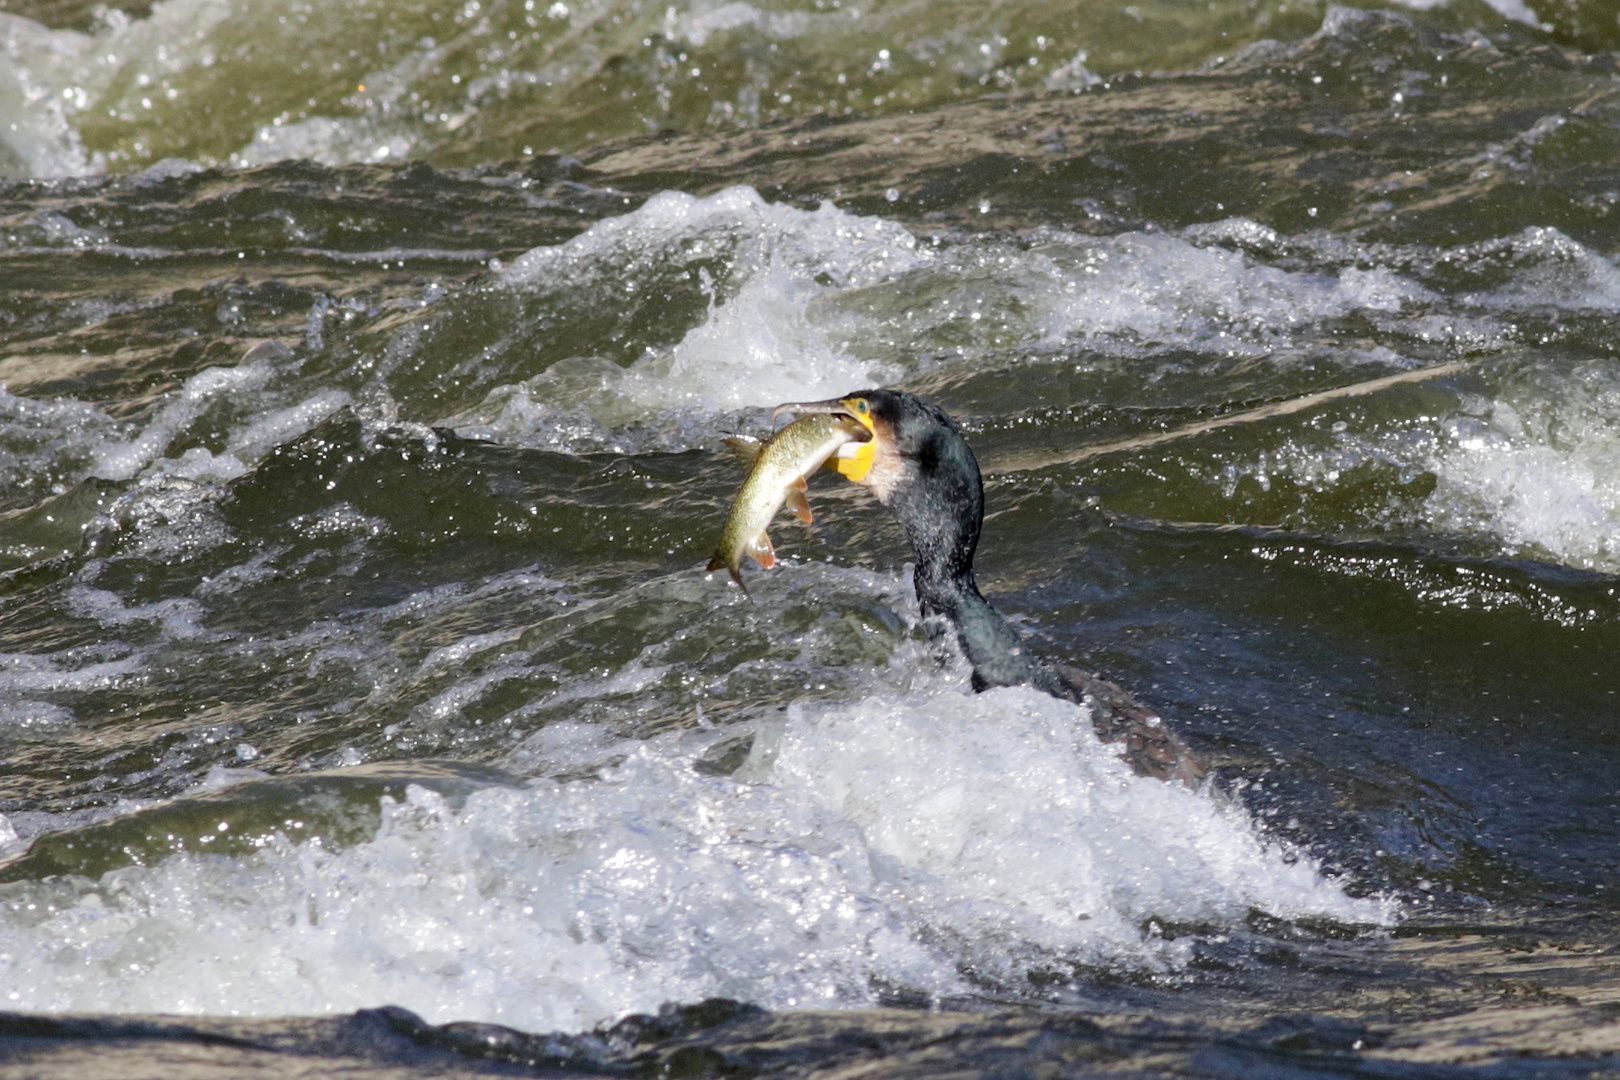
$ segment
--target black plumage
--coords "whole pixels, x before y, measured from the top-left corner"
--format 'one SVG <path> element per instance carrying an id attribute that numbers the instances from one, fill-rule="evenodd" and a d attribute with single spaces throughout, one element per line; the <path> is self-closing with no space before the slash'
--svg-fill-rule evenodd
<path id="1" fill-rule="evenodd" d="M 944 634 L 953 630 L 970 667 L 975 691 L 1001 686 L 1028 685 L 1060 698 L 1089 706 L 1100 738 L 1124 744 L 1122 756 L 1140 774 L 1195 784 L 1204 771 L 1186 745 L 1165 727 L 1159 717 L 1114 683 L 1032 654 L 1016 630 L 984 599 L 977 586 L 973 566 L 983 519 L 983 486 L 978 462 L 956 422 L 941 409 L 913 394 L 876 388 L 829 401 L 782 406 L 782 410 L 845 413 L 866 424 L 873 434 L 860 457 L 833 461 L 840 472 L 873 491 L 899 522 L 915 554 L 914 582 L 922 616 Z"/>

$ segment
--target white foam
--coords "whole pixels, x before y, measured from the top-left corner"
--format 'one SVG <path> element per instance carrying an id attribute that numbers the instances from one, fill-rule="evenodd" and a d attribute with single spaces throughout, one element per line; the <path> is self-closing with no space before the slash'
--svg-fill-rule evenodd
<path id="1" fill-rule="evenodd" d="M 1030 965 L 1082 961 L 1164 969 L 1182 961 L 1184 946 L 1143 935 L 1144 918 L 1241 920 L 1251 908 L 1356 921 L 1387 920 L 1384 904 L 1348 899 L 1303 856 L 1263 840 L 1240 812 L 1182 788 L 1136 778 L 1091 736 L 1083 710 L 1022 688 L 973 697 L 938 687 L 922 693 L 790 708 L 774 741 L 762 736 L 746 772 L 762 782 L 701 775 L 689 766 L 700 732 L 619 745 L 628 756 L 599 780 L 480 791 L 455 812 L 438 796 L 414 787 L 373 840 L 340 852 L 277 842 L 248 858 L 176 856 L 152 868 L 127 867 L 45 913 L 0 915 L 0 1005 L 21 1009 L 303 1014 L 398 1002 L 435 1020 L 482 1019 L 537 1030 L 582 1028 L 627 1012 L 719 993 L 779 1008 L 870 1004 L 874 979 L 935 994 L 964 991 L 958 966 L 967 963 L 1016 985 Z"/>
<path id="2" fill-rule="evenodd" d="M 60 73 L 81 68 L 91 43 L 87 36 L 69 31 L 52 31 L 28 19 L 0 11 L 0 179 L 81 175 L 101 169 L 102 158 L 88 155 L 71 120 L 78 99 L 71 86 L 61 86 Z"/>
<path id="3" fill-rule="evenodd" d="M 813 15 L 800 11 L 768 11 L 738 0 L 715 3 L 693 3 L 683 12 L 672 5 L 665 10 L 665 35 L 672 39 L 680 39 L 700 48 L 707 44 L 711 36 L 744 28 L 755 30 L 772 38 L 783 39 L 801 36 L 812 24 Z"/>
<path id="4" fill-rule="evenodd" d="M 742 241 L 734 257 L 745 272 L 777 263 L 823 273 L 842 286 L 856 287 L 884 279 L 928 260 L 929 255 L 901 225 L 878 218 L 854 216 L 825 202 L 814 212 L 768 202 L 749 186 L 735 186 L 703 199 L 672 190 L 654 196 L 632 213 L 604 220 L 563 245 L 532 248 L 503 271 L 502 282 L 513 288 L 541 279 L 574 280 L 574 275 L 599 276 L 603 261 L 652 260 L 681 249 L 698 258 L 709 252 L 689 246 L 707 244 L 714 254 L 724 254 L 734 238 Z"/>
<path id="5" fill-rule="evenodd" d="M 261 388 L 272 378 L 273 371 L 269 363 L 251 362 L 228 368 L 210 367 L 188 378 L 178 392 L 164 405 L 135 438 L 127 441 L 109 441 L 96 449 L 93 475 L 110 480 L 130 480 L 166 450 L 172 441 L 219 399 Z"/>
<path id="6" fill-rule="evenodd" d="M 85 691 L 107 689 L 122 685 L 140 673 L 142 666 L 137 659 L 98 660 L 76 649 L 54 654 L 0 654 L 0 693 L 19 692 L 25 694 L 46 691 Z"/>
<path id="7" fill-rule="evenodd" d="M 1543 376 L 1530 394 L 1520 390 L 1492 400 L 1472 402 L 1467 414 L 1444 423 L 1431 464 L 1439 482 L 1425 509 L 1435 528 L 1496 538 L 1509 553 L 1545 558 L 1571 566 L 1613 572 L 1620 571 L 1620 381 L 1606 363 L 1593 362 L 1567 377 Z"/>
<path id="8" fill-rule="evenodd" d="M 210 767 L 202 780 L 185 790 L 185 794 L 199 794 L 220 791 L 253 780 L 267 778 L 270 774 L 251 768 L 234 768 L 215 764 Z M 255 754 L 251 753 L 246 756 L 249 760 Z M 248 744 L 240 744 L 249 749 Z M 244 756 L 239 752 L 239 758 Z"/>
<path id="9" fill-rule="evenodd" d="M 104 170 L 109 163 L 105 154 L 86 154 L 77 130 L 86 115 L 121 125 L 125 144 L 112 157 L 138 159 L 164 149 L 200 161 L 249 166 L 301 156 L 331 164 L 404 158 L 412 153 L 422 137 L 442 126 L 405 99 L 434 82 L 443 56 L 425 37 L 398 60 L 377 70 L 367 68 L 382 56 L 347 50 L 346 76 L 324 71 L 304 87 L 341 115 L 293 119 L 286 103 L 314 107 L 316 100 L 277 84 L 275 69 L 323 54 L 343 55 L 338 40 L 370 44 L 375 38 L 360 21 L 320 18 L 296 4 L 270 3 L 246 10 L 228 0 L 158 0 L 145 18 L 132 19 L 116 9 L 103 9 L 92 32 L 52 31 L 28 19 L 0 12 L 0 177 L 81 175 Z M 196 164 L 170 157 L 153 164 L 136 182 L 152 182 L 195 170 Z M 231 81 L 262 87 L 249 104 L 228 108 L 231 95 L 218 92 Z M 184 119 L 211 97 L 214 103 L 213 124 L 192 125 L 189 138 Z M 340 102 L 333 85 L 370 88 L 363 96 Z M 362 106 L 362 116 L 347 115 L 355 103 Z"/>
<path id="10" fill-rule="evenodd" d="M 1514 270 L 1508 284 L 1462 296 L 1463 303 L 1500 311 L 1550 310 L 1620 312 L 1620 270 L 1614 262 L 1552 227 L 1530 227 L 1516 235 L 1459 248 L 1446 254 L 1451 261 L 1491 265 L 1504 262 Z"/>
<path id="11" fill-rule="evenodd" d="M 460 628 L 462 619 L 473 618 L 484 602 L 506 608 L 516 595 L 522 603 L 534 602 L 535 619 L 551 613 L 554 599 L 563 594 L 561 584 L 526 567 L 492 577 L 475 588 L 456 582 L 419 591 L 394 604 L 311 623 L 296 631 L 270 639 L 258 635 L 225 641 L 221 647 L 231 657 L 257 662 L 269 654 L 303 672 L 307 679 L 330 679 L 335 671 L 362 681 L 370 709 L 387 710 L 404 698 L 418 699 L 427 696 L 420 688 L 431 684 L 434 694 L 413 713 L 424 720 L 453 713 L 456 703 L 499 681 L 499 677 L 480 681 L 478 674 L 459 679 L 441 691 L 436 681 L 486 651 L 494 651 L 515 636 L 507 631 L 461 638 L 418 657 L 413 651 L 421 640 L 433 640 L 447 622 Z M 385 524 L 342 503 L 325 513 L 300 519 L 299 528 L 306 536 L 358 536 L 368 539 L 386 534 Z M 199 586 L 198 595 L 211 598 L 225 597 L 243 585 L 288 575 L 289 569 L 276 564 L 277 553 L 226 570 Z M 391 630 L 405 627 L 412 631 L 402 637 Z"/>
<path id="12" fill-rule="evenodd" d="M 1233 500 L 1242 481 L 1251 480 L 1267 491 L 1278 476 L 1317 494 L 1329 493 L 1358 468 L 1374 463 L 1385 476 L 1392 468 L 1404 486 L 1426 473 L 1435 477 L 1432 491 L 1418 499 L 1408 490 L 1391 491 L 1388 502 L 1365 506 L 1363 524 L 1371 528 L 1413 528 L 1483 544 L 1496 553 L 1610 573 L 1620 572 L 1620 378 L 1605 360 L 1575 364 L 1522 362 L 1496 366 L 1490 378 L 1500 387 L 1490 396 L 1463 394 L 1453 408 L 1418 417 L 1394 420 L 1367 429 L 1341 421 L 1327 444 L 1314 432 L 1220 464 L 1221 496 Z"/>
<path id="13" fill-rule="evenodd" d="M 536 377 L 496 387 L 481 404 L 446 421 L 465 433 L 522 445 L 567 449 L 676 449 L 708 441 L 718 419 L 785 401 L 819 398 L 897 379 L 921 365 L 928 350 L 958 351 L 965 334 L 983 346 L 1059 348 L 1078 339 L 1103 350 L 1172 347 L 1257 356 L 1268 355 L 1300 333 L 1352 314 L 1419 318 L 1435 296 L 1395 270 L 1347 265 L 1336 271 L 1280 270 L 1245 253 L 1210 245 L 1260 228 L 1241 220 L 1185 237 L 1143 231 L 1102 240 L 1059 233 L 1032 252 L 993 241 L 971 241 L 941 257 L 894 223 L 852 215 L 825 204 L 812 213 L 765 202 L 754 190 L 740 186 L 703 199 L 667 191 L 628 215 L 603 221 L 566 244 L 533 249 L 501 271 L 499 281 L 508 289 L 631 290 L 687 266 L 723 265 L 708 316 L 675 345 L 650 351 L 626 367 L 595 356 L 564 359 Z"/>
<path id="14" fill-rule="evenodd" d="M 417 678 L 440 673 L 459 666 L 479 652 L 509 643 L 521 637 L 523 630 L 513 629 L 474 635 L 459 640 L 451 644 L 433 649 L 421 662 L 416 673 Z"/>
<path id="15" fill-rule="evenodd" d="M 296 438 L 352 402 L 348 392 L 336 388 L 314 389 L 291 404 L 284 403 L 300 390 L 277 385 L 301 363 L 294 352 L 277 342 L 266 342 L 248 351 L 242 362 L 233 367 L 209 367 L 189 377 L 128 439 L 104 434 L 89 447 L 87 474 L 107 480 L 141 479 L 142 485 L 160 485 L 166 481 L 190 481 L 199 492 L 207 485 L 227 483 L 246 474 L 267 452 Z M 225 446 L 217 452 L 195 444 L 168 458 L 175 444 L 184 442 L 209 423 L 224 418 Z"/>
<path id="16" fill-rule="evenodd" d="M 88 521 L 85 532 L 90 538 L 118 536 L 119 554 L 180 562 L 232 540 L 235 535 L 219 514 L 220 489 L 161 471 L 141 478 L 103 513 Z M 94 562 L 87 564 L 78 576 L 83 583 L 93 581 L 98 569 Z"/>
<path id="17" fill-rule="evenodd" d="M 25 850 L 26 844 L 4 814 L 0 814 L 0 861 L 18 854 Z"/>
<path id="18" fill-rule="evenodd" d="M 7 222 L 7 232 L 0 240 L 0 247 L 23 251 L 45 249 L 96 250 L 105 252 L 112 247 L 110 236 L 101 228 L 81 226 L 64 214 L 53 210 L 44 210 L 24 215 Z M 77 315 L 87 316 L 92 323 L 120 310 L 138 310 L 139 303 L 117 303 L 96 297 L 73 302 L 65 306 L 60 317 L 71 319 Z"/>
<path id="19" fill-rule="evenodd" d="M 71 723 L 75 718 L 73 712 L 65 707 L 51 702 L 24 699 L 0 702 L 0 730 L 10 734 L 43 729 L 48 731 Z M 0 817 L 0 843 L 4 840 L 3 817 Z M 54 687 L 40 687 L 45 690 Z M 0 851 L 0 859 L 5 856 Z"/>
<path id="20" fill-rule="evenodd" d="M 230 165 L 237 167 L 251 167 L 288 159 L 307 159 L 330 165 L 361 161 L 403 160 L 410 156 L 417 140 L 405 132 L 388 130 L 369 118 L 315 116 L 293 123 L 260 125 L 247 145 L 230 155 Z"/>
<path id="21" fill-rule="evenodd" d="M 244 428 L 232 434 L 228 453 L 240 460 L 253 462 L 274 448 L 300 436 L 350 403 L 351 399 L 347 392 L 335 388 L 317 391 L 296 404 L 252 416 Z"/>
<path id="22" fill-rule="evenodd" d="M 14 834 L 25 845 L 41 834 L 71 829 L 107 821 L 133 813 L 152 804 L 152 800 L 138 800 L 121 797 L 115 797 L 112 804 L 53 813 L 41 811 L 14 811 L 6 816 Z"/>
<path id="23" fill-rule="evenodd" d="M 947 357 L 1015 347 L 1037 353 L 1067 350 L 1077 344 L 1102 352 L 1138 355 L 1169 349 L 1286 361 L 1294 345 L 1318 339 L 1326 324 L 1358 313 L 1382 322 L 1420 317 L 1436 297 L 1419 282 L 1374 260 L 1350 260 L 1343 266 L 1304 271 L 1271 265 L 1247 250 L 1230 250 L 1221 244 L 1264 249 L 1281 240 L 1277 233 L 1242 218 L 1189 228 L 1183 236 L 1143 230 L 1101 239 L 1052 230 L 1030 249 L 990 239 L 965 243 L 876 288 L 850 290 L 822 306 L 843 315 L 829 330 L 854 355 L 894 363 L 933 351 Z"/>
<path id="24" fill-rule="evenodd" d="M 1487 0 L 1488 5 L 1505 18 L 1520 22 L 1538 29 L 1549 30 L 1553 27 L 1549 24 L 1542 22 L 1533 9 L 1522 0 Z M 1426 11 L 1443 4 L 1447 0 L 1395 0 L 1406 7 L 1420 11 Z M 1329 12 L 1338 11 L 1355 10 L 1334 7 Z"/>
<path id="25" fill-rule="evenodd" d="M 818 299 L 892 278 L 931 259 L 903 227 L 880 219 L 853 215 L 826 204 L 811 212 L 767 202 L 752 188 L 735 187 L 703 199 L 673 191 L 657 195 L 632 213 L 602 221 L 565 244 L 532 249 L 501 271 L 499 281 L 510 290 L 568 287 L 632 292 L 658 276 L 690 266 L 692 276 L 706 276 L 705 261 L 722 260 L 724 282 L 709 282 L 712 300 L 707 317 L 670 348 L 652 349 L 625 368 L 603 359 L 583 357 L 558 363 L 537 377 L 496 388 L 481 405 L 447 421 L 465 432 L 522 444 L 582 449 L 631 447 L 620 430 L 635 425 L 661 430 L 665 449 L 709 440 L 716 416 L 787 401 L 820 398 L 899 377 L 898 366 L 861 357 L 814 313 Z"/>
<path id="26" fill-rule="evenodd" d="M 1434 298 L 1420 285 L 1386 269 L 1346 267 L 1337 273 L 1285 270 L 1259 262 L 1245 253 L 1190 243 L 1186 238 L 1160 233 L 1127 233 L 1103 240 L 1083 240 L 1042 249 L 1050 263 L 1024 287 L 1034 310 L 1043 313 L 1043 336 L 1050 342 L 1073 337 L 1112 338 L 1220 351 L 1267 351 L 1287 332 L 1359 312 L 1394 313 Z"/>
<path id="27" fill-rule="evenodd" d="M 0 489 L 11 495 L 19 488 L 38 488 L 43 477 L 60 478 L 59 483 L 84 474 L 94 446 L 106 439 L 115 422 L 94 406 L 69 399 L 43 401 L 12 394 L 0 385 Z"/>
<path id="28" fill-rule="evenodd" d="M 78 617 L 93 619 L 109 629 L 118 628 L 141 623 L 157 623 L 166 638 L 182 640 L 208 639 L 215 636 L 201 626 L 202 607 L 198 601 L 189 597 L 174 597 L 144 605 L 128 606 L 117 594 L 83 585 L 74 585 L 68 589 L 64 599 L 67 610 Z"/>
<path id="29" fill-rule="evenodd" d="M 205 167 L 195 162 L 182 158 L 163 158 L 129 177 L 127 182 L 138 187 L 156 186 L 170 180 L 194 174 L 203 171 Z"/>
<path id="30" fill-rule="evenodd" d="M 1056 67 L 1043 81 L 1043 87 L 1049 91 L 1062 91 L 1079 92 L 1100 84 L 1104 81 L 1101 77 L 1092 72 L 1086 65 L 1090 51 L 1080 50 L 1066 62 Z"/>

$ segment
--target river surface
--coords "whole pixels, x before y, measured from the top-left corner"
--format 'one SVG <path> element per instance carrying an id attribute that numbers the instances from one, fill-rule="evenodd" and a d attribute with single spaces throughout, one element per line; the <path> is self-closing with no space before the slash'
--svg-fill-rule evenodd
<path id="1" fill-rule="evenodd" d="M 1582 1009 L 1611 1025 L 1620 939 L 1620 71 L 1612 6 L 1462 3 L 1362 10 L 1305 3 L 1015 3 L 444 0 L 167 0 L 129 9 L 12 3 L 0 20 L 0 1011 L 321 1017 L 393 1004 L 422 1018 L 576 1034 L 707 997 L 880 1027 L 946 1015 L 1186 1017 L 1265 1030 L 1301 1013 L 1396 1029 L 1507 1006 Z M 747 573 L 748 594 L 704 569 L 741 476 L 720 439 L 769 431 L 771 406 L 884 384 L 924 394 L 958 416 L 987 473 L 979 584 L 1043 654 L 1105 673 L 1157 710 L 1213 768 L 1199 792 L 1132 777 L 1076 707 L 1021 688 L 972 695 L 961 658 L 936 653 L 919 624 L 901 532 L 869 495 L 827 473 L 813 481 L 814 525 L 777 524 L 778 568 Z M 1302 1045 L 1356 1053 L 1315 1027 Z"/>

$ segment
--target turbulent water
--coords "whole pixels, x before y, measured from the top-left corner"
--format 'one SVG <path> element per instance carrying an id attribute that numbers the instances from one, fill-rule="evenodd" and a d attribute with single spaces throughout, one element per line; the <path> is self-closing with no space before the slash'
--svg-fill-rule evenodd
<path id="1" fill-rule="evenodd" d="M 578 1032 L 671 1002 L 726 997 L 772 1009 L 1003 1005 L 1272 1016 L 1302 1009 L 1402 1022 L 1500 1002 L 1607 1002 L 1602 966 L 1515 977 L 1503 957 L 1529 942 L 1601 959 L 1620 944 L 1620 739 L 1620 265 L 1620 32 L 1604 7 L 1461 4 L 1364 11 L 1307 4 L 708 3 L 163 0 L 144 10 L 42 4 L 0 17 L 0 373 L 0 1010 L 283 1016 L 401 1005 L 427 1018 Z M 879 505 L 829 473 L 812 484 L 817 523 L 777 525 L 778 568 L 748 574 L 748 594 L 704 570 L 740 477 L 720 439 L 769 430 L 771 406 L 883 384 L 923 393 L 959 417 L 988 475 L 979 583 L 1042 653 L 1106 673 L 1160 712 L 1213 768 L 1198 792 L 1133 777 L 1076 707 L 1021 688 L 971 695 L 961 658 L 937 653 L 919 626 L 902 535 Z M 1462 960 L 1425 960 L 1423 944 L 1479 941 Z"/>

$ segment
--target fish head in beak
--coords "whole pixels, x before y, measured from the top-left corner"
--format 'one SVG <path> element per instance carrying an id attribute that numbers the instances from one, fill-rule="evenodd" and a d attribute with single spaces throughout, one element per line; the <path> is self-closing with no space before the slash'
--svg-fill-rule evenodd
<path id="1" fill-rule="evenodd" d="M 981 483 L 977 463 L 957 424 L 940 408 L 906 391 L 873 388 L 825 401 L 780 405 L 776 412 L 833 414 L 850 420 L 870 435 L 863 441 L 844 443 L 826 465 L 872 492 L 883 504 L 892 508 L 910 492 L 929 502 L 961 502 L 969 491 L 978 492 Z"/>
<path id="2" fill-rule="evenodd" d="M 873 466 L 881 438 L 880 422 L 872 405 L 866 396 L 858 394 L 849 397 L 812 402 L 785 403 L 776 407 L 772 415 L 773 423 L 784 413 L 806 414 L 828 414 L 850 419 L 864 429 L 864 438 L 853 440 L 842 445 L 826 463 L 826 467 L 833 469 L 853 482 L 864 484 Z"/>

